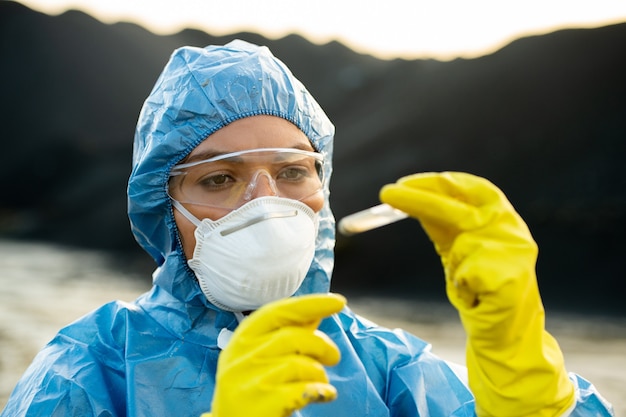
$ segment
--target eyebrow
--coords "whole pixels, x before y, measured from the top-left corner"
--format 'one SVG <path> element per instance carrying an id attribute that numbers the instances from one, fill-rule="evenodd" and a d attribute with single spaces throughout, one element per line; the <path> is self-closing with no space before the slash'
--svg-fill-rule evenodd
<path id="1" fill-rule="evenodd" d="M 180 164 L 193 163 L 191 162 L 201 161 L 215 157 L 233 152 L 237 152 L 232 150 L 226 151 L 221 151 L 211 149 L 195 154 L 189 156 L 179 163 Z M 284 149 L 296 149 L 306 151 L 310 151 L 310 148 L 304 145 L 298 144 Z M 314 149 L 313 152 L 317 152 Z"/>
<path id="2" fill-rule="evenodd" d="M 186 158 L 181 161 L 180 163 L 189 163 L 197 161 L 200 161 L 212 158 L 221 155 L 228 153 L 229 152 L 222 152 L 214 150 L 207 150 L 209 151 L 202 152 L 194 155 L 190 155 Z"/>

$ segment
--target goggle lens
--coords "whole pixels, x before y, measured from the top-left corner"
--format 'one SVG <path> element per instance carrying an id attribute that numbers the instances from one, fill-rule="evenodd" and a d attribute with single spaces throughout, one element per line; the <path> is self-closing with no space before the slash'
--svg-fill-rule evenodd
<path id="1" fill-rule="evenodd" d="M 237 208 L 254 198 L 258 192 L 301 201 L 323 189 L 323 158 L 321 154 L 297 149 L 277 148 L 265 148 L 230 153 L 199 161 L 175 165 L 170 175 L 169 195 L 181 203 L 193 204 L 231 209 Z"/>

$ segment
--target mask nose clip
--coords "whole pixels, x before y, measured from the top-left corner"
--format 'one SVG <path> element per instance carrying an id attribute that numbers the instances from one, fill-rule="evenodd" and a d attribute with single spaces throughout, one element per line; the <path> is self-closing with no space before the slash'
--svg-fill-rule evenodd
<path id="1" fill-rule="evenodd" d="M 276 184 L 270 173 L 264 169 L 260 169 L 254 174 L 250 180 L 245 192 L 242 198 L 247 202 L 254 198 L 254 193 L 261 180 L 261 177 L 267 177 L 267 187 L 270 191 L 270 193 L 264 195 L 278 196 L 278 192 Z"/>

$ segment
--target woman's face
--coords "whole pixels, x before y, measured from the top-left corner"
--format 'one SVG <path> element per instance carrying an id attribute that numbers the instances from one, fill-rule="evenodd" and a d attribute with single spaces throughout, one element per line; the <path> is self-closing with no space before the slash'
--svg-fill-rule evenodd
<path id="1" fill-rule="evenodd" d="M 290 122 L 280 117 L 261 115 L 240 119 L 224 127 L 212 134 L 192 151 L 183 163 L 206 159 L 216 155 L 252 149 L 265 148 L 291 148 L 309 151 L 315 151 L 308 139 L 300 129 Z M 196 226 L 175 209 L 174 216 L 179 232 L 185 256 L 190 260 L 193 256 L 196 242 L 194 234 Z M 182 203 L 198 219 L 208 218 L 212 220 L 216 220 L 229 213 L 232 209 L 193 204 Z M 261 175 L 254 189 L 251 199 L 275 194 L 269 179 Z M 323 192 L 317 192 L 301 200 L 316 212 L 320 211 L 324 203 Z M 170 194 L 174 199 L 183 200 L 179 194 L 179 189 L 175 185 L 170 185 Z M 172 177 L 173 184 L 177 181 L 176 177 Z"/>

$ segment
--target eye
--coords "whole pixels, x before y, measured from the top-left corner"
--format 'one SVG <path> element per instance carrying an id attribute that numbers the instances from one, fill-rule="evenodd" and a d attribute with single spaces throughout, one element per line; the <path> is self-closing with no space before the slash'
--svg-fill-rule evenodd
<path id="1" fill-rule="evenodd" d="M 230 184 L 236 182 L 230 175 L 226 174 L 212 174 L 202 177 L 198 182 L 198 184 L 207 189 L 221 189 L 228 186 Z"/>
<path id="2" fill-rule="evenodd" d="M 284 179 L 290 181 L 298 181 L 306 179 L 310 177 L 310 170 L 303 166 L 290 166 L 282 169 L 280 173 L 279 178 Z"/>

